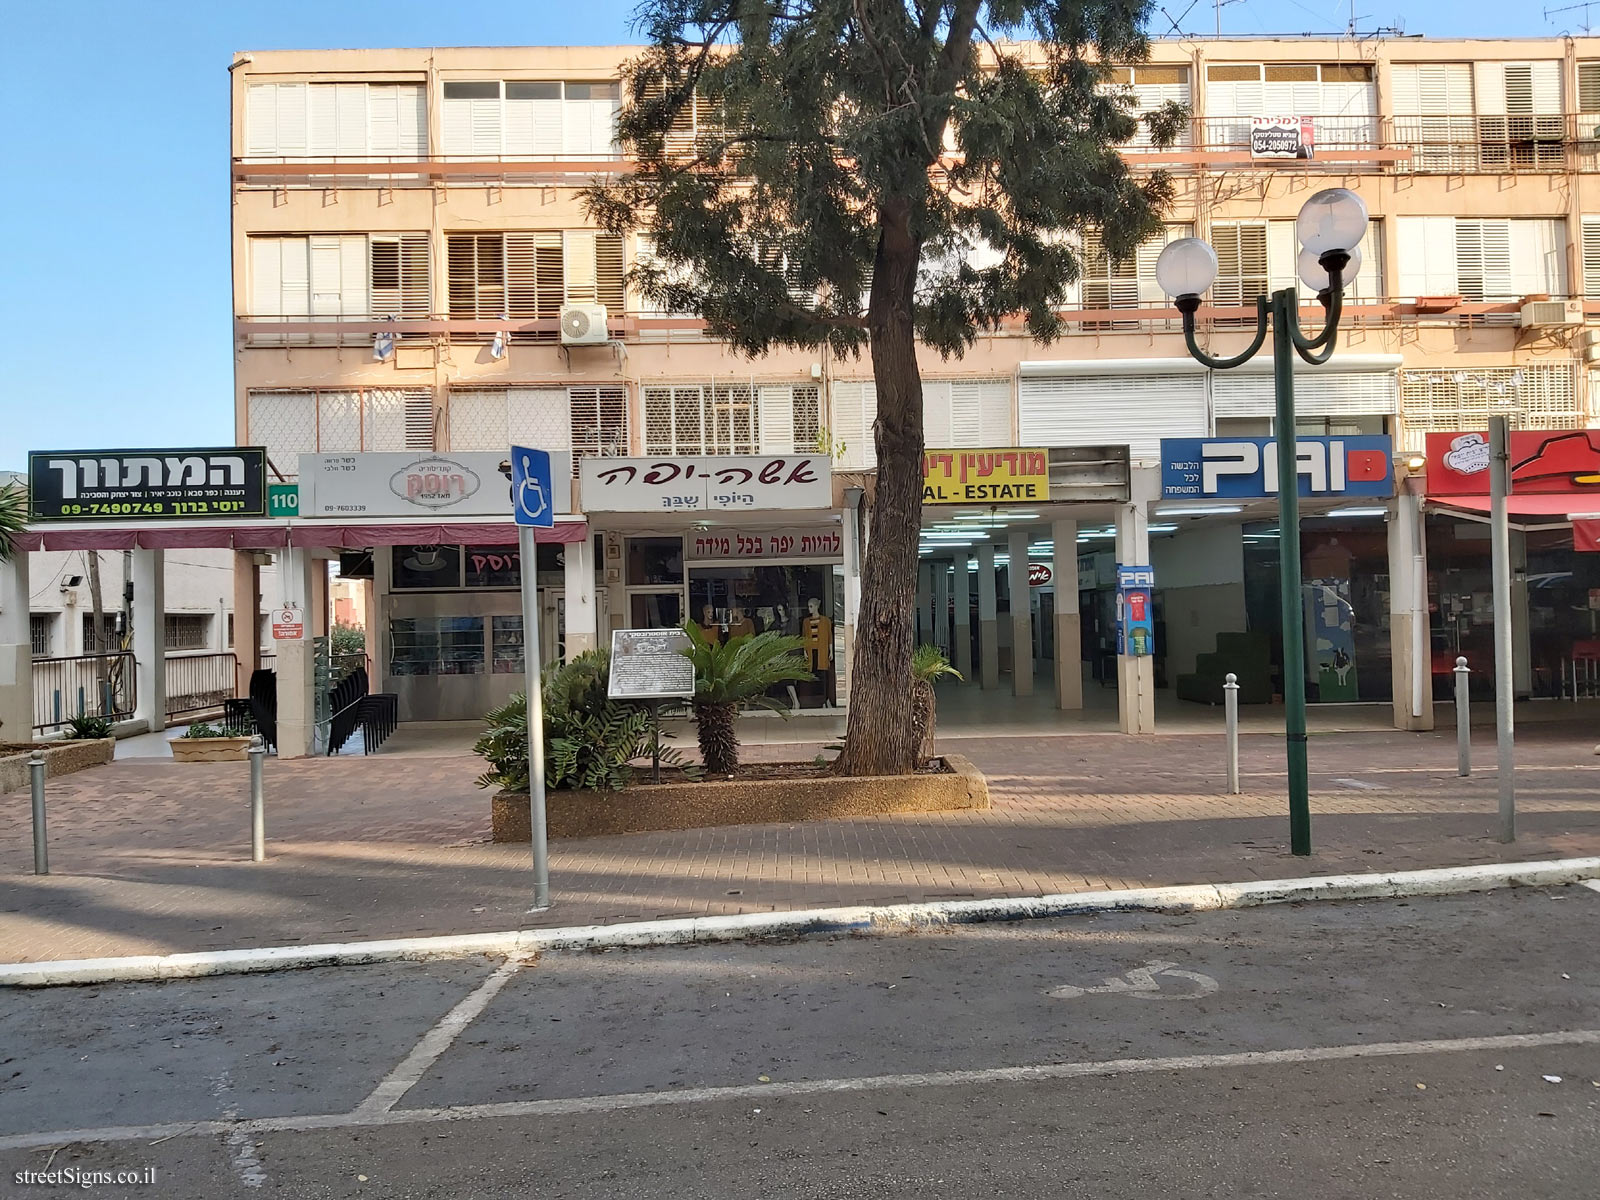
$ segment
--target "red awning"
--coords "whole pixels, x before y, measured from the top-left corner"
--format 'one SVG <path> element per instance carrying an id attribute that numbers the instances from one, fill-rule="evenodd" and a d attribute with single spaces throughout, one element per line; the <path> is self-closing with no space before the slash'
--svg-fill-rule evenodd
<path id="1" fill-rule="evenodd" d="M 15 537 L 15 545 L 24 550 L 50 550 L 220 548 L 238 550 L 269 550 L 286 548 L 357 549 L 379 546 L 415 544 L 510 544 L 517 541 L 517 526 L 511 523 L 483 524 L 338 524 L 320 522 L 259 527 L 218 525 L 202 526 L 157 526 L 137 529 L 119 527 L 56 529 L 47 527 L 23 531 Z M 563 544 L 582 542 L 589 536 L 586 521 L 558 521 L 552 529 L 536 529 L 537 542 Z"/>
<path id="2" fill-rule="evenodd" d="M 1518 517 L 1547 517 L 1559 520 L 1569 520 L 1573 515 L 1592 517 L 1600 513 L 1600 493 L 1589 495 L 1513 494 L 1507 500 L 1507 515 Z M 1428 505 L 1437 508 L 1450 508 L 1485 515 L 1491 512 L 1491 498 L 1487 495 L 1446 495 L 1427 497 Z"/>
<path id="3" fill-rule="evenodd" d="M 1600 520 L 1574 520 L 1573 525 L 1574 547 L 1575 551 L 1600 553 Z"/>

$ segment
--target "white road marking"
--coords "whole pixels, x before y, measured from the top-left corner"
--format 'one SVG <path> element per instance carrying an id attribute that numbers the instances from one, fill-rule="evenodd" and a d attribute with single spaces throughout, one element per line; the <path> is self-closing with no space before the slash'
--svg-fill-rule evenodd
<path id="1" fill-rule="evenodd" d="M 231 1154 L 231 1162 L 243 1186 L 259 1189 L 267 1180 L 266 1172 L 256 1153 L 254 1137 L 239 1120 L 237 1104 L 230 1103 L 222 1110 L 226 1131 L 225 1140 Z M 232 1095 L 233 1086 L 230 1074 L 224 1071 L 213 1080 L 212 1094 L 221 1101 Z"/>
<path id="2" fill-rule="evenodd" d="M 1091 994 L 1124 995 L 1143 1000 L 1195 1000 L 1217 992 L 1220 986 L 1216 979 L 1203 973 L 1180 968 L 1174 962 L 1152 961 L 1143 966 L 1131 969 L 1123 976 L 1108 978 L 1104 984 L 1086 987 L 1063 985 L 1045 992 L 1049 997 L 1060 999 L 1072 999 Z M 1158 974 L 1188 980 L 1196 986 L 1194 990 L 1163 990 L 1157 978 Z"/>
<path id="3" fill-rule="evenodd" d="M 389 1111 L 407 1091 L 417 1083 L 428 1069 L 450 1046 L 459 1035 L 486 1007 L 523 964 L 517 960 L 508 960 L 447 1014 L 422 1038 L 405 1058 L 386 1076 L 354 1111 L 358 1114 Z"/>
<path id="4" fill-rule="evenodd" d="M 260 1118 L 235 1122 L 215 1121 L 61 1130 L 0 1136 L 0 1151 L 35 1149 L 61 1144 L 148 1141 L 179 1136 L 227 1134 L 237 1130 L 246 1135 L 493 1119 L 551 1117 L 737 1101 L 769 1101 L 801 1096 L 902 1089 L 1037 1083 L 1070 1079 L 1225 1068 L 1242 1068 L 1415 1055 L 1527 1049 L 1565 1045 L 1600 1045 L 1600 1029 L 1465 1038 L 1347 1045 L 1269 1051 L 1097 1061 L 714 1087 L 531 1101 L 515 1101 L 458 1106 Z"/>
<path id="5" fill-rule="evenodd" d="M 1600 879 L 1590 879 L 1581 881 L 1582 885 L 1594 891 L 1600 892 Z"/>

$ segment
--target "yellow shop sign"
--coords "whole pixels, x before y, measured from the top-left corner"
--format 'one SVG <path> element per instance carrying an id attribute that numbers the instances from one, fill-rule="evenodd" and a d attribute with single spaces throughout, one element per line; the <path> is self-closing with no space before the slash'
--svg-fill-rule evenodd
<path id="1" fill-rule="evenodd" d="M 1046 502 L 1049 498 L 1049 453 L 1043 449 L 1004 448 L 971 450 L 927 450 L 923 459 L 923 500 L 925 504 L 989 504 Z"/>

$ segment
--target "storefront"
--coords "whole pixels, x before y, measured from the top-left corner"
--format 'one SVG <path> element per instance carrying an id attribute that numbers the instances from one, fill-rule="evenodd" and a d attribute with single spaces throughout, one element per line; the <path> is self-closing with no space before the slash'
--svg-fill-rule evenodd
<path id="1" fill-rule="evenodd" d="M 799 684 L 785 699 L 800 709 L 840 705 L 846 690 L 840 678 L 845 658 L 845 529 L 842 512 L 835 507 L 829 460 L 824 456 L 723 456 L 583 460 L 581 484 L 584 506 L 600 535 L 607 629 L 673 627 L 689 620 L 715 641 L 769 630 L 798 637 L 815 680 Z"/>
<path id="2" fill-rule="evenodd" d="M 1507 501 L 1511 559 L 1513 688 L 1518 697 L 1572 697 L 1574 669 L 1587 680 L 1593 662 L 1600 659 L 1600 554 L 1591 532 L 1600 513 L 1600 431 L 1512 431 L 1510 443 L 1511 493 Z M 1475 690 L 1492 691 L 1494 668 L 1488 437 L 1484 432 L 1429 434 L 1427 476 L 1428 599 L 1431 616 L 1431 668 L 1437 690 L 1448 679 L 1458 656 L 1467 657 Z"/>

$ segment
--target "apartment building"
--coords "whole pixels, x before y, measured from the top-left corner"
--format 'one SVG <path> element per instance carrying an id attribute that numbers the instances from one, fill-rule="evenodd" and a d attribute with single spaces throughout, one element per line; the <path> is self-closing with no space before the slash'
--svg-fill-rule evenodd
<path id="1" fill-rule="evenodd" d="M 1482 430 L 1491 412 L 1509 412 L 1520 430 L 1580 430 L 1600 424 L 1594 320 L 1600 313 L 1600 39 L 1482 40 L 1284 38 L 1158 40 L 1149 61 L 1115 71 L 1143 108 L 1180 100 L 1193 116 L 1178 146 L 1157 150 L 1141 137 L 1125 149 L 1136 169 L 1169 169 L 1179 185 L 1164 233 L 1127 262 L 1112 262 L 1089 236 L 1062 339 L 1040 346 L 1017 327 L 986 336 L 959 362 L 923 354 L 928 447 L 962 451 L 1035 446 L 1050 450 L 1049 502 L 1001 511 L 929 508 L 921 621 L 982 683 L 1033 692 L 1035 663 L 1053 662 L 1058 705 L 1082 706 L 1085 679 L 1114 683 L 1114 563 L 1154 563 L 1160 656 L 1146 682 L 1179 690 L 1227 634 L 1274 629 L 1275 505 L 1161 505 L 1162 440 L 1271 436 L 1271 366 L 1212 374 L 1191 360 L 1153 267 L 1163 243 L 1195 233 L 1213 244 L 1222 270 L 1201 313 L 1204 338 L 1221 353 L 1244 344 L 1258 294 L 1296 280 L 1295 214 L 1315 190 L 1346 185 L 1363 196 L 1372 218 L 1335 359 L 1298 377 L 1301 435 L 1383 439 L 1402 460 L 1436 434 Z M 654 311 L 624 286 L 628 266 L 651 253 L 646 238 L 597 232 L 578 189 L 627 165 L 614 138 L 627 46 L 251 52 L 232 63 L 232 183 L 237 441 L 266 449 L 276 482 L 335 455 L 494 456 L 521 442 L 569 455 L 575 484 L 562 541 L 540 548 L 549 644 L 573 653 L 621 627 L 697 621 L 797 630 L 806 613 L 825 618 L 828 644 L 812 653 L 822 679 L 797 705 L 821 711 L 846 700 L 860 488 L 870 485 L 875 400 L 867 361 L 785 350 L 753 361 L 704 336 L 694 316 Z M 1314 698 L 1393 701 L 1398 723 L 1416 726 L 1440 656 L 1476 651 L 1486 613 L 1475 607 L 1483 548 L 1469 524 L 1429 515 L 1405 480 L 1367 509 L 1333 496 L 1307 504 L 1307 578 L 1327 580 L 1347 616 L 1331 635 L 1361 682 L 1312 678 Z M 370 545 L 372 653 L 409 717 L 472 716 L 520 681 L 522 636 L 509 549 L 468 538 Z M 835 486 L 819 508 L 765 498 L 738 514 L 660 510 L 660 496 L 597 502 L 599 461 L 812 455 L 822 451 Z M 1600 584 L 1581 555 L 1522 632 L 1518 682 L 1537 694 L 1575 649 L 1568 590 Z M 1304 155 L 1290 160 L 1252 155 L 1252 128 L 1265 117 L 1295 119 Z M 1071 487 L 1070 473 L 1088 457 L 1121 471 L 1120 493 Z M 1530 531 L 1520 553 L 1534 565 L 1561 549 Z"/>

